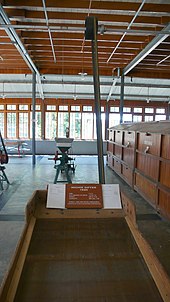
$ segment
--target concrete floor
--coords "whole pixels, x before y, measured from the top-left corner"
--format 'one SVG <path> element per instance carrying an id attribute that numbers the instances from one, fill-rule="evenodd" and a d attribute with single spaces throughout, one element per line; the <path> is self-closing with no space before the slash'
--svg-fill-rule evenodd
<path id="1" fill-rule="evenodd" d="M 48 183 L 53 183 L 55 175 L 54 163 L 51 156 L 37 156 L 35 168 L 32 165 L 32 156 L 26 156 L 22 158 L 15 156 L 10 157 L 9 163 L 6 167 L 6 174 L 10 182 L 8 187 L 4 182 L 4 190 L 0 192 L 0 284 L 1 284 L 4 276 L 8 269 L 12 257 L 24 225 L 25 217 L 24 213 L 26 204 L 35 190 L 40 189 L 46 189 Z M 144 236 L 149 242 L 157 255 L 169 276 L 170 276 L 170 222 L 159 216 L 151 206 L 141 197 L 135 192 L 109 168 L 107 167 L 105 161 L 105 173 L 106 183 L 119 183 L 122 190 L 123 190 L 129 195 L 136 205 L 138 227 Z M 72 183 L 98 183 L 98 175 L 97 156 L 76 156 L 75 161 L 76 169 L 75 174 L 72 174 Z"/>

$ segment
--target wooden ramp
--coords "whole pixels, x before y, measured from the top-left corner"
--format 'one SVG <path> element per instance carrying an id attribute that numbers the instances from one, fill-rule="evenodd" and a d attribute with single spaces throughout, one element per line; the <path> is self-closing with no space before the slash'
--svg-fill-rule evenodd
<path id="1" fill-rule="evenodd" d="M 0 301 L 30 302 L 45 302 L 49 301 L 72 302 L 127 302 L 151 302 L 164 301 L 153 279 L 141 253 L 134 239 L 130 229 L 125 219 L 123 210 L 99 210 L 91 209 L 75 210 L 71 209 L 67 210 L 60 210 L 46 209 L 45 205 L 46 201 L 46 191 L 37 191 L 27 208 L 27 221 L 25 229 L 9 272 L 1 290 Z"/>

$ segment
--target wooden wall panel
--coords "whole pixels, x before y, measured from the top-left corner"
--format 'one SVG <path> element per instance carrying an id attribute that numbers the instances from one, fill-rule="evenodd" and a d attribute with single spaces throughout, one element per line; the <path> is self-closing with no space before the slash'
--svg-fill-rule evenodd
<path id="1" fill-rule="evenodd" d="M 154 205 L 156 205 L 157 201 L 157 194 L 156 185 L 155 183 L 150 181 L 138 173 L 135 173 L 135 187 L 140 194 Z"/>
<path id="2" fill-rule="evenodd" d="M 169 218 L 170 220 L 170 191 L 169 193 L 165 191 L 164 191 L 161 189 L 159 189 L 158 192 L 158 210 L 159 210 L 161 214 L 163 214 Z"/>
<path id="3" fill-rule="evenodd" d="M 149 156 L 137 153 L 136 158 L 136 168 L 142 172 L 147 176 L 151 178 L 156 181 L 158 181 L 159 169 L 159 160 L 156 158 L 151 157 Z"/>
<path id="4" fill-rule="evenodd" d="M 162 135 L 162 142 L 161 153 L 161 157 L 166 159 L 170 159 L 170 135 Z"/>
<path id="5" fill-rule="evenodd" d="M 115 151 L 114 152 L 115 156 L 117 156 L 120 160 L 122 157 L 122 147 L 117 145 L 115 145 Z"/>
<path id="6" fill-rule="evenodd" d="M 132 168 L 134 167 L 134 150 L 131 148 L 126 147 L 128 148 L 123 148 L 122 160 L 126 163 Z"/>
<path id="7" fill-rule="evenodd" d="M 160 183 L 161 183 L 169 188 L 170 188 L 170 163 L 161 161 L 160 164 Z"/>
<path id="8" fill-rule="evenodd" d="M 115 130 L 115 142 L 121 144 L 122 144 L 123 134 L 124 133 L 120 130 Z"/>
<path id="9" fill-rule="evenodd" d="M 141 132 L 142 133 L 138 133 L 137 148 L 139 151 L 144 152 L 148 152 L 146 153 L 151 154 L 159 156 L 160 154 L 160 148 L 161 138 L 161 134 L 154 133 L 150 134 Z"/>
<path id="10" fill-rule="evenodd" d="M 124 131 L 123 141 L 123 145 L 130 147 L 135 147 L 135 132 L 133 131 Z"/>

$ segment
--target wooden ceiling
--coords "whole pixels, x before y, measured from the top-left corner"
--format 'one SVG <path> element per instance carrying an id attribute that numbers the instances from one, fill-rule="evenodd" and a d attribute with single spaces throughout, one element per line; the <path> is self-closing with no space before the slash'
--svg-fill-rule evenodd
<path id="1" fill-rule="evenodd" d="M 83 73 L 92 74 L 92 64 L 91 41 L 86 41 L 84 37 L 85 29 L 85 20 L 87 16 L 96 16 L 98 20 L 98 49 L 99 71 L 100 75 L 112 76 L 119 71 L 131 76 L 170 79 L 170 0 L 111 1 L 79 0 L 74 1 L 66 0 L 59 1 L 55 0 L 5 0 L 1 2 L 0 22 L 0 74 L 15 73 L 27 74 L 32 72 L 32 66 L 36 68 L 40 74 L 76 75 Z"/>

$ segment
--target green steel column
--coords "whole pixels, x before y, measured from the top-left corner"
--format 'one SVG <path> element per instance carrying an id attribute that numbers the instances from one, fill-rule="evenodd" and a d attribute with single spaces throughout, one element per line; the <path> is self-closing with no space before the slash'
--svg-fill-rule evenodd
<path id="1" fill-rule="evenodd" d="M 36 163 L 36 159 L 35 155 L 36 153 L 35 136 L 35 108 L 36 92 L 36 74 L 34 71 L 32 74 L 32 161 L 33 167 Z"/>
<path id="2" fill-rule="evenodd" d="M 95 100 L 95 105 L 96 121 L 97 141 L 98 161 L 99 181 L 99 183 L 104 184 L 105 182 L 104 164 L 103 153 L 103 145 L 102 132 L 101 113 L 100 92 L 99 74 L 98 61 L 97 37 L 98 23 L 96 17 L 87 17 L 86 20 L 86 29 L 85 38 L 92 41 L 92 51 L 93 71 L 94 90 Z"/>
<path id="3" fill-rule="evenodd" d="M 122 74 L 121 77 L 121 87 L 120 102 L 120 123 L 123 123 L 123 114 L 124 100 L 124 74 Z"/>

